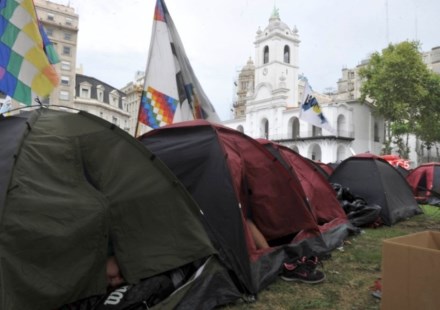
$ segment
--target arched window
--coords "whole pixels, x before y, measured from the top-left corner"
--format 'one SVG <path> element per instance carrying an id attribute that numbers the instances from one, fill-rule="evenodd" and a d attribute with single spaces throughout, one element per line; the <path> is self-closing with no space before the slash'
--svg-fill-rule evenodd
<path id="1" fill-rule="evenodd" d="M 244 129 L 242 125 L 240 125 L 237 127 L 237 131 L 244 133 Z"/>
<path id="2" fill-rule="evenodd" d="M 269 123 L 266 119 L 264 126 L 264 135 L 266 139 L 269 139 Z"/>
<path id="3" fill-rule="evenodd" d="M 322 136 L 322 129 L 323 128 L 319 127 L 313 125 L 312 128 L 312 135 L 313 137 L 317 137 Z"/>
<path id="4" fill-rule="evenodd" d="M 268 139 L 269 137 L 269 123 L 267 119 L 265 118 L 261 120 L 260 127 L 260 137 L 263 138 Z"/>
<path id="5" fill-rule="evenodd" d="M 264 47 L 263 63 L 263 64 L 267 64 L 269 61 L 269 47 L 267 46 Z"/>
<path id="6" fill-rule="evenodd" d="M 291 137 L 289 138 L 295 139 L 299 138 L 299 137 L 300 126 L 298 118 L 294 117 L 289 120 L 289 126 L 291 134 Z"/>
<path id="7" fill-rule="evenodd" d="M 337 121 L 337 132 L 338 136 L 347 137 L 349 137 L 348 136 L 347 124 L 345 116 L 341 114 L 341 115 L 338 116 Z"/>
<path id="8" fill-rule="evenodd" d="M 315 161 L 322 161 L 322 156 L 321 147 L 317 144 L 313 144 L 309 146 L 308 154 L 308 158 Z"/>
<path id="9" fill-rule="evenodd" d="M 290 49 L 288 45 L 285 45 L 284 48 L 284 63 L 290 63 Z"/>
<path id="10" fill-rule="evenodd" d="M 292 145 L 290 148 L 294 151 L 299 154 L 299 150 L 297 146 L 296 145 Z"/>
<path id="11" fill-rule="evenodd" d="M 375 122 L 374 125 L 374 142 L 380 142 L 379 131 L 379 126 L 377 122 Z"/>
<path id="12" fill-rule="evenodd" d="M 345 146 L 341 145 L 340 144 L 337 148 L 337 162 L 343 161 L 347 157 L 346 154 L 346 150 Z"/>

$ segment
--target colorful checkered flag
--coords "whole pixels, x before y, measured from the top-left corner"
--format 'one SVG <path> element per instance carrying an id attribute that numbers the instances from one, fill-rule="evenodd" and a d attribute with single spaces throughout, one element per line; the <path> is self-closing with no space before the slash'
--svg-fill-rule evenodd
<path id="1" fill-rule="evenodd" d="M 34 98 L 48 96 L 51 92 L 59 83 L 59 78 L 45 51 L 52 51 L 48 40 L 44 35 L 44 29 L 39 25 L 34 5 L 32 0 L 0 0 L 0 91 L 8 95 L 19 102 L 27 105 L 31 105 Z"/>

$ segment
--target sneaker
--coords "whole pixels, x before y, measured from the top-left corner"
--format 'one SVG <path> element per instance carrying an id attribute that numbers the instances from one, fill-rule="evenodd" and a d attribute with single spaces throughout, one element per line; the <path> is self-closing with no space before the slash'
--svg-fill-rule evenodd
<path id="1" fill-rule="evenodd" d="M 325 280 L 325 274 L 321 271 L 316 269 L 319 260 L 315 257 L 309 258 L 304 257 L 292 264 L 288 263 L 284 263 L 281 278 L 286 281 L 291 281 L 307 283 L 319 283 Z"/>
<path id="2" fill-rule="evenodd" d="M 313 273 L 319 264 L 322 268 L 323 266 L 322 260 L 321 260 L 316 256 L 312 256 L 310 257 L 305 259 L 305 263 L 309 266 Z"/>
<path id="3" fill-rule="evenodd" d="M 377 278 L 379 279 L 376 279 L 373 286 L 369 288 L 373 291 L 372 294 L 373 296 L 379 299 L 381 299 L 382 295 L 382 289 L 381 278 Z"/>

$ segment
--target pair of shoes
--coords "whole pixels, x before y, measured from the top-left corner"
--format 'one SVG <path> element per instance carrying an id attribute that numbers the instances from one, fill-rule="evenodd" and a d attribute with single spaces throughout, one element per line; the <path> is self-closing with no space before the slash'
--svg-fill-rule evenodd
<path id="1" fill-rule="evenodd" d="M 377 278 L 375 281 L 373 286 L 369 288 L 373 291 L 372 294 L 373 296 L 379 299 L 381 299 L 382 295 L 382 287 L 381 278 Z"/>
<path id="2" fill-rule="evenodd" d="M 286 281 L 293 281 L 313 284 L 322 282 L 325 278 L 325 274 L 321 271 L 316 269 L 318 264 L 320 263 L 317 257 L 313 257 L 307 258 L 308 257 L 303 257 L 293 263 L 284 263 L 281 278 Z"/>
<path id="3" fill-rule="evenodd" d="M 381 299 L 382 295 L 382 292 L 380 291 L 373 291 L 372 294 L 372 296 L 376 298 Z"/>

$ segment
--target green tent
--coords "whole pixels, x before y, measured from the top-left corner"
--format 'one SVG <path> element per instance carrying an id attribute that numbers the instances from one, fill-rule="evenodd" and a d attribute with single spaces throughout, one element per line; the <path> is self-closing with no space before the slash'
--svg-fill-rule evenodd
<path id="1" fill-rule="evenodd" d="M 117 126 L 84 112 L 75 113 L 45 108 L 35 110 L 8 117 L 0 117 L 0 310 L 42 310 L 55 309 L 64 304 L 106 292 L 106 275 L 105 266 L 110 239 L 124 276 L 128 283 L 135 284 L 144 279 L 179 267 L 198 260 L 210 261 L 211 274 L 196 286 L 191 303 L 199 305 L 204 303 L 200 288 L 211 293 L 208 282 L 219 272 L 223 279 L 228 272 L 222 270 L 202 223 L 202 216 L 198 206 L 182 185 L 163 163 L 146 148 Z M 224 285 L 223 303 L 235 298 L 235 288 Z M 164 303 L 176 305 L 179 301 L 167 299 Z M 174 294 L 181 299 L 184 293 Z M 215 306 L 210 300 L 208 308 Z"/>

